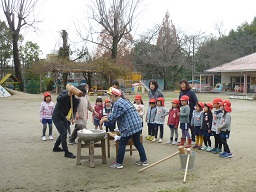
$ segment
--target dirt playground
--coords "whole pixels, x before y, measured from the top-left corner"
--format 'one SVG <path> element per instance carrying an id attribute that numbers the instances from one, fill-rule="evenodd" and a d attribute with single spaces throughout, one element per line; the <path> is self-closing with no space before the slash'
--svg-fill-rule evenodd
<path id="1" fill-rule="evenodd" d="M 43 96 L 16 92 L 13 96 L 5 98 L 0 98 L 0 138 L 1 142 L 0 163 L 0 191 L 16 192 L 31 191 L 59 191 L 70 192 L 75 191 L 102 192 L 106 191 L 117 192 L 135 191 L 146 192 L 199 192 L 203 191 L 238 192 L 242 191 L 249 192 L 256 192 L 256 153 L 253 148 L 256 144 L 256 101 L 240 100 L 232 99 L 232 130 L 228 143 L 233 154 L 233 158 L 224 159 L 215 154 L 203 151 L 194 150 L 196 154 L 194 168 L 188 171 L 186 183 L 183 183 L 184 171 L 180 167 L 180 160 L 178 155 L 142 172 L 138 172 L 142 167 L 135 165 L 135 161 L 139 159 L 138 152 L 134 152 L 132 156 L 126 153 L 123 165 L 124 169 L 116 169 L 110 168 L 110 164 L 115 161 L 115 150 L 113 144 L 111 147 L 111 156 L 107 160 L 107 164 L 102 164 L 100 160 L 95 160 L 95 168 L 90 168 L 88 160 L 83 160 L 81 165 L 76 165 L 76 159 L 71 159 L 65 158 L 63 153 L 52 153 L 53 145 L 58 134 L 56 129 L 53 125 L 53 134 L 54 140 L 42 141 L 41 137 L 42 131 L 42 125 L 39 120 L 39 109 Z M 169 129 L 165 123 L 164 134 L 164 143 L 143 142 L 148 159 L 149 165 L 178 151 L 177 146 L 165 144 L 169 137 L 170 133 Z M 220 97 L 224 99 L 228 99 L 228 93 L 198 93 L 197 96 L 200 101 L 207 102 L 211 101 L 216 97 Z M 171 100 L 178 97 L 178 93 L 165 92 L 166 106 L 169 110 L 171 105 Z M 69 150 L 76 154 L 76 145 L 69 145 Z M 88 128 L 93 128 L 90 113 L 88 123 Z M 147 128 L 144 122 L 143 136 L 147 136 Z M 148 103 L 147 94 L 143 96 L 145 105 Z M 82 154 L 88 154 L 88 149 L 82 149 Z M 90 97 L 93 104 L 96 98 L 94 95 Z M 52 95 L 53 100 L 56 104 L 56 95 Z M 133 101 L 133 95 L 127 96 Z M 212 137 L 212 142 L 214 145 L 214 138 Z M 180 129 L 178 134 L 182 135 Z M 99 149 L 94 152 L 99 153 Z"/>

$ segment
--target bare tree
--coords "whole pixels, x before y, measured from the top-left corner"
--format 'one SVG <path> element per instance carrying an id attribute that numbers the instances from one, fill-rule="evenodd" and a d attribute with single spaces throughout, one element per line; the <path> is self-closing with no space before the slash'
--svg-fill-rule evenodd
<path id="1" fill-rule="evenodd" d="M 111 51 L 111 58 L 115 60 L 117 58 L 118 46 L 117 46 L 121 39 L 132 31 L 134 25 L 134 21 L 136 17 L 136 12 L 139 6 L 140 0 L 131 0 L 127 1 L 123 0 L 113 0 L 109 3 L 104 0 L 92 0 L 89 7 L 92 11 L 92 19 L 98 23 L 98 24 L 104 28 L 104 29 L 112 38 L 111 46 L 102 45 L 96 41 L 93 40 L 92 36 L 85 37 L 85 40 L 103 46 Z"/>
<path id="2" fill-rule="evenodd" d="M 35 20 L 31 21 L 29 21 L 29 17 L 32 13 L 38 1 L 39 0 L 1 0 L 2 8 L 7 20 L 8 25 L 10 30 L 12 34 L 13 52 L 14 65 L 15 69 L 15 74 L 18 79 L 22 82 L 21 62 L 20 62 L 18 45 L 20 33 L 21 29 L 26 26 L 32 26 L 35 22 Z M 19 90 L 24 91 L 24 87 L 22 83 Z M 15 23 L 15 19 L 17 19 L 17 24 Z"/>

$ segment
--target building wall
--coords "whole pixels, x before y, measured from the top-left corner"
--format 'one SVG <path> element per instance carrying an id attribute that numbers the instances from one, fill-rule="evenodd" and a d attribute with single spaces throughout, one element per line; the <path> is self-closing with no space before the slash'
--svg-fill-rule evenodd
<path id="1" fill-rule="evenodd" d="M 239 90 L 239 92 L 242 92 L 244 85 L 244 80 L 245 74 L 241 72 L 237 72 L 239 73 L 221 73 L 221 83 L 223 86 L 223 90 L 224 90 L 229 87 L 230 89 L 235 91 Z M 256 72 L 251 72 L 246 74 L 247 76 L 247 92 L 256 92 Z M 238 81 L 239 79 L 240 77 L 240 81 Z"/>
<path id="2" fill-rule="evenodd" d="M 221 82 L 222 84 L 231 83 L 231 76 L 233 75 L 225 73 L 221 73 Z"/>

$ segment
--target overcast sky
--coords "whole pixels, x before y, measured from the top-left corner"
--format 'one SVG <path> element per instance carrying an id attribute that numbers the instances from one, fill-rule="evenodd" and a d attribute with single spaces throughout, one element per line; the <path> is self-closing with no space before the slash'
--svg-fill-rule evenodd
<path id="1" fill-rule="evenodd" d="M 223 23 L 223 28 L 226 33 L 228 33 L 230 29 L 234 29 L 246 21 L 251 23 L 256 14 L 256 0 L 186 0 L 144 0 L 140 7 L 141 12 L 136 21 L 136 30 L 132 31 L 135 38 L 140 34 L 151 28 L 156 24 L 160 24 L 162 21 L 166 11 L 168 10 L 170 14 L 170 17 L 176 27 L 177 28 L 186 32 L 187 34 L 192 35 L 200 32 L 204 32 L 207 34 L 216 33 L 215 25 Z M 48 53 L 58 49 L 62 42 L 60 36 L 60 32 L 62 29 L 67 30 L 69 37 L 69 43 L 73 46 L 72 49 L 78 48 L 82 45 L 77 43 L 79 40 L 75 25 L 87 22 L 88 11 L 85 5 L 86 0 L 45 0 L 45 3 L 40 7 L 39 17 L 42 22 L 37 25 L 39 29 L 38 33 L 26 32 L 24 35 L 26 40 L 30 40 L 37 43 L 43 52 L 43 58 Z"/>

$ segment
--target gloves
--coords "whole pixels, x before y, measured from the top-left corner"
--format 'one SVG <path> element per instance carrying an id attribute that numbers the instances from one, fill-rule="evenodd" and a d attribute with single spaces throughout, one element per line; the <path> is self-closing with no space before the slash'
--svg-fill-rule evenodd
<path id="1" fill-rule="evenodd" d="M 114 141 L 120 140 L 121 136 L 116 135 L 115 137 L 114 135 Z"/>

